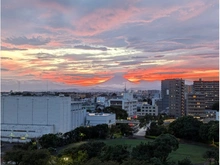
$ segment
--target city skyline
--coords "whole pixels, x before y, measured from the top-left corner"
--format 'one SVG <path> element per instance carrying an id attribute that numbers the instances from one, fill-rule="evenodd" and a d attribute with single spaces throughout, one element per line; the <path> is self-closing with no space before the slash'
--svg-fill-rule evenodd
<path id="1" fill-rule="evenodd" d="M 1 19 L 1 85 L 2 91 L 17 90 L 42 90 L 76 88 L 122 88 L 126 84 L 131 88 L 137 87 L 149 89 L 160 89 L 160 84 L 161 80 L 172 78 L 180 78 L 185 79 L 189 83 L 200 78 L 204 80 L 218 80 L 219 72 L 219 1 L 200 0 L 190 1 L 189 0 L 179 1 L 172 0 L 166 1 L 161 0 L 156 2 L 141 0 L 123 0 L 119 1 L 113 0 L 101 1 L 97 0 L 91 1 L 53 0 L 24 0 L 16 1 L 8 0 L 1 3 L 2 16 Z"/>

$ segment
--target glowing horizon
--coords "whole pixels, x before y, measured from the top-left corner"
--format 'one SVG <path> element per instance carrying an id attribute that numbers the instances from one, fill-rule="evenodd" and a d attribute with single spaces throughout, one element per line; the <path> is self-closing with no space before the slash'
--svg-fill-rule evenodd
<path id="1" fill-rule="evenodd" d="M 2 2 L 2 20 L 1 65 L 2 90 L 17 89 L 17 82 L 25 83 L 29 84 L 28 89 L 32 87 L 41 89 L 40 82 L 50 81 L 59 87 L 80 86 L 85 87 L 90 86 L 101 85 L 119 74 L 128 81 L 138 85 L 140 81 L 153 82 L 160 81 L 164 79 L 175 78 L 180 78 L 190 81 L 194 81 L 200 78 L 204 80 L 219 80 L 219 29 L 218 14 L 219 10 L 217 1 L 209 2 L 211 1 L 200 0 L 179 2 L 173 0 L 169 2 L 159 1 L 157 3 L 149 1 L 134 1 L 130 0 L 103 2 L 82 2 L 78 3 L 74 1 L 68 0 L 64 2 L 57 0 L 52 1 L 34 0 L 32 1 L 22 0 L 19 4 L 12 0 Z"/>

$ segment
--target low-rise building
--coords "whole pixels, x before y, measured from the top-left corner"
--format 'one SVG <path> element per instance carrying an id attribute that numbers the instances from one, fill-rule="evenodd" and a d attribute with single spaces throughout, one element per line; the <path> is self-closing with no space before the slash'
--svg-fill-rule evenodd
<path id="1" fill-rule="evenodd" d="M 137 111 L 137 100 L 133 98 L 133 93 L 125 91 L 122 95 L 123 95 L 123 96 L 119 98 L 111 99 L 109 100 L 109 104 L 110 106 L 114 106 L 125 110 L 126 112 L 127 110 L 128 116 L 132 116 L 136 115 Z"/>
<path id="2" fill-rule="evenodd" d="M 137 113 L 138 116 L 145 116 L 147 114 L 154 116 L 157 116 L 158 114 L 158 106 L 156 105 L 151 105 L 147 103 L 143 102 L 145 103 L 142 103 L 142 104 L 139 111 Z"/>
<path id="3" fill-rule="evenodd" d="M 116 115 L 112 113 L 87 113 L 86 118 L 86 126 L 95 126 L 99 124 L 107 124 L 108 126 L 115 125 L 116 123 Z"/>

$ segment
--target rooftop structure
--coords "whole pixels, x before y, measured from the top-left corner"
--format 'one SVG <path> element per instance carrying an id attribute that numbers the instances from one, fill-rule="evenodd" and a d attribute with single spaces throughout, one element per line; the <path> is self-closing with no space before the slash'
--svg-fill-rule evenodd
<path id="1" fill-rule="evenodd" d="M 112 113 L 87 113 L 86 118 L 86 125 L 89 126 L 95 126 L 99 124 L 107 124 L 109 126 L 116 124 L 116 115 Z"/>

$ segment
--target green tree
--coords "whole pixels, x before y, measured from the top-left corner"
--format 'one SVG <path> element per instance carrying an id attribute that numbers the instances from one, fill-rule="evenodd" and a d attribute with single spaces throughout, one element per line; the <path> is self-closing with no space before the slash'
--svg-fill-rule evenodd
<path id="1" fill-rule="evenodd" d="M 210 140 L 208 134 L 210 126 L 208 123 L 204 123 L 200 126 L 199 131 L 199 135 L 202 142 L 209 142 Z"/>
<path id="2" fill-rule="evenodd" d="M 199 135 L 199 131 L 200 127 L 202 124 L 203 123 L 197 120 L 198 119 L 191 117 L 193 116 L 183 116 L 185 117 L 181 117 L 169 124 L 169 132 L 173 135 L 178 138 L 188 139 L 189 140 L 198 141 L 200 139 Z"/>
<path id="3" fill-rule="evenodd" d="M 162 134 L 153 141 L 154 151 L 154 155 L 155 157 L 160 159 L 162 162 L 166 162 L 169 155 L 172 151 L 176 151 L 179 147 L 179 143 L 175 136 L 168 134 Z"/>
<path id="4" fill-rule="evenodd" d="M 201 125 L 199 131 L 199 135 L 203 143 L 204 142 L 210 142 L 214 143 L 215 142 L 219 142 L 219 122 L 217 121 L 210 121 L 209 123 L 205 123 Z"/>
<path id="5" fill-rule="evenodd" d="M 87 153 L 88 157 L 88 159 L 95 158 L 93 157 L 97 157 L 99 156 L 101 152 L 103 147 L 107 145 L 103 142 L 90 142 L 88 143 L 87 143 L 80 145 L 77 149 L 78 152 L 80 150 Z"/>
<path id="6" fill-rule="evenodd" d="M 163 125 L 164 121 L 164 119 L 163 115 L 159 114 L 161 115 L 158 115 L 157 120 L 158 125 Z"/>
<path id="7" fill-rule="evenodd" d="M 103 163 L 100 159 L 96 158 L 93 158 L 91 159 L 84 163 L 86 164 L 83 165 L 119 165 L 119 163 L 114 161 L 103 161 Z"/>
<path id="8" fill-rule="evenodd" d="M 184 159 L 179 161 L 178 160 L 178 165 L 193 165 L 191 161 L 187 158 Z"/>
<path id="9" fill-rule="evenodd" d="M 131 154 L 131 158 L 134 159 L 141 161 L 146 161 L 150 162 L 150 160 L 153 156 L 154 158 L 154 145 L 151 143 L 145 143 L 141 142 L 140 144 L 134 147 L 133 148 Z"/>
<path id="10" fill-rule="evenodd" d="M 218 148 L 214 148 L 216 149 L 209 150 L 204 153 L 203 157 L 207 159 L 208 160 L 210 165 L 211 165 L 212 159 L 214 159 L 214 161 L 215 165 L 218 165 L 219 163 L 219 149 Z"/>
<path id="11" fill-rule="evenodd" d="M 217 121 L 213 122 L 209 122 L 210 128 L 209 126 L 208 136 L 210 140 L 214 143 L 215 142 L 219 142 L 219 122 Z"/>
<path id="12" fill-rule="evenodd" d="M 86 151 L 81 151 L 80 149 L 80 151 L 73 153 L 72 157 L 73 161 L 73 165 L 84 165 L 84 164 L 88 159 L 88 155 Z"/>
<path id="13" fill-rule="evenodd" d="M 213 104 L 212 109 L 212 110 L 216 110 L 219 111 L 219 102 L 217 102 Z"/>
<path id="14" fill-rule="evenodd" d="M 15 165 L 19 165 L 22 161 L 23 156 L 25 155 L 25 151 L 18 149 L 20 150 L 16 149 L 18 150 L 13 150 L 5 152 L 4 157 L 3 155 L 3 160 L 6 162 L 13 161 L 11 162 L 15 162 Z"/>
<path id="15" fill-rule="evenodd" d="M 141 128 L 145 126 L 152 120 L 153 120 L 153 116 L 148 114 L 144 115 L 146 116 L 142 116 L 138 117 L 138 119 L 140 123 L 139 125 L 140 127 Z"/>
<path id="16" fill-rule="evenodd" d="M 57 135 L 59 134 L 54 134 L 50 133 L 52 134 L 46 134 L 39 138 L 39 142 L 43 148 L 47 148 L 51 147 L 55 148 L 59 146 L 61 146 L 62 140 L 62 138 Z"/>
<path id="17" fill-rule="evenodd" d="M 155 122 L 151 122 L 150 127 L 146 132 L 146 135 L 157 136 L 158 136 L 164 133 L 168 133 L 167 132 L 166 126 L 165 128 L 163 125 L 157 125 L 157 123 Z"/>
<path id="18" fill-rule="evenodd" d="M 145 160 L 140 160 L 132 159 L 128 159 L 130 160 L 122 161 L 124 162 L 120 165 L 153 165 L 153 163 L 151 163 Z"/>
<path id="19" fill-rule="evenodd" d="M 85 165 L 102 165 L 102 161 L 96 157 L 94 158 L 93 158 L 89 160 L 86 162 L 85 161 Z"/>
<path id="20" fill-rule="evenodd" d="M 115 161 L 119 163 L 122 163 L 122 161 L 128 159 L 130 155 L 130 153 L 128 149 L 128 146 L 124 145 L 118 145 L 114 146 L 105 146 L 102 151 L 100 157 L 101 160 L 104 161 Z"/>
<path id="21" fill-rule="evenodd" d="M 50 154 L 48 150 L 44 149 L 39 149 L 41 150 L 37 150 L 27 151 L 22 158 L 22 165 L 46 165 L 50 164 L 51 155 Z"/>
<path id="22" fill-rule="evenodd" d="M 128 115 L 126 111 L 118 107 L 112 106 L 108 107 L 106 107 L 103 111 L 103 112 L 108 113 L 115 113 L 116 115 L 116 119 L 127 119 Z"/>

